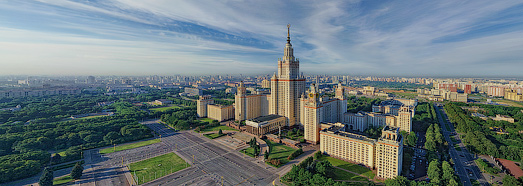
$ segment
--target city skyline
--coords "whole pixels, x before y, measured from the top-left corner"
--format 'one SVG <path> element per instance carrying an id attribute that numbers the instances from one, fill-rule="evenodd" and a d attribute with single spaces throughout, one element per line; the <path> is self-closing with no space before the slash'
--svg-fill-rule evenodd
<path id="1" fill-rule="evenodd" d="M 286 37 L 286 25 L 290 22 L 292 42 L 302 47 L 295 51 L 300 60 L 304 74 L 320 74 L 443 77 L 522 77 L 520 70 L 523 66 L 523 24 L 520 20 L 523 16 L 519 11 L 523 4 L 516 1 L 491 2 L 487 1 L 459 2 L 429 2 L 419 3 L 402 1 L 372 2 L 340 2 L 333 1 L 322 3 L 282 2 L 264 2 L 257 4 L 234 2 L 221 3 L 209 2 L 133 1 L 119 0 L 100 3 L 93 2 L 53 1 L 8 1 L 0 3 L 0 41 L 1 75 L 168 75 L 179 74 L 184 75 L 227 74 L 234 75 L 271 74 L 282 49 L 281 41 Z"/>

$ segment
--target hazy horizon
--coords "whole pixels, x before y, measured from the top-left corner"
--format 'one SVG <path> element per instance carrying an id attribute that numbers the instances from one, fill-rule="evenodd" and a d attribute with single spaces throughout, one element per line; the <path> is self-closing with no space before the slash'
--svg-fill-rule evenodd
<path id="1" fill-rule="evenodd" d="M 407 1 L 334 1 L 322 2 L 286 1 L 269 1 L 249 3 L 234 1 L 219 3 L 215 1 L 179 1 L 151 0 L 147 1 L 127 0 L 113 0 L 100 2 L 59 0 L 47 1 L 37 1 L 0 1 L 0 76 L 19 75 L 46 76 L 108 76 L 115 75 L 132 76 L 155 75 L 251 75 L 272 74 L 276 69 L 277 59 L 283 55 L 283 48 L 286 41 L 287 24 L 291 23 L 291 39 L 296 57 L 300 59 L 300 71 L 307 75 L 337 75 L 393 77 L 468 77 L 523 78 L 523 11 L 523 1 L 441 1 L 429 2 Z"/>

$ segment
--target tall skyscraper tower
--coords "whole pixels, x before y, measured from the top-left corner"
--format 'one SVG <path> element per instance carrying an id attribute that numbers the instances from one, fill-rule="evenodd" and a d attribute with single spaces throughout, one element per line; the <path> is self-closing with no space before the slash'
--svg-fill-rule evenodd
<path id="1" fill-rule="evenodd" d="M 284 116 L 287 118 L 287 124 L 290 128 L 299 123 L 300 105 L 299 98 L 305 90 L 305 78 L 299 74 L 299 59 L 296 59 L 293 54 L 293 49 L 290 40 L 290 25 L 287 25 L 288 29 L 288 33 L 287 42 L 284 49 L 284 56 L 278 60 L 278 71 L 271 79 L 271 100 L 269 113 Z"/>

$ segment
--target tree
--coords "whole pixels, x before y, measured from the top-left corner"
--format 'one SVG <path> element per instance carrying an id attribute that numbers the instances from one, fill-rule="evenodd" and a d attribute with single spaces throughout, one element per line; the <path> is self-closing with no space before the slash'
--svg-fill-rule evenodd
<path id="1" fill-rule="evenodd" d="M 454 179 L 454 171 L 452 167 L 447 161 L 443 161 L 441 167 L 442 165 L 442 178 L 446 183 L 450 184 L 450 180 Z"/>
<path id="2" fill-rule="evenodd" d="M 40 186 L 52 186 L 53 184 L 54 175 L 53 177 L 53 171 L 48 168 L 45 168 L 43 173 L 40 178 L 39 183 Z"/>
<path id="3" fill-rule="evenodd" d="M 448 186 L 458 186 L 459 185 L 455 179 L 453 178 L 448 181 Z"/>
<path id="4" fill-rule="evenodd" d="M 83 170 L 84 169 L 82 165 L 78 162 L 77 162 L 73 168 L 71 172 L 71 177 L 76 180 L 81 178 Z"/>
<path id="5" fill-rule="evenodd" d="M 408 186 L 409 184 L 409 182 L 405 177 L 401 176 L 397 176 L 393 179 L 389 179 L 385 180 L 385 182 L 386 186 Z"/>
<path id="6" fill-rule="evenodd" d="M 518 186 L 522 184 L 514 177 L 508 174 L 503 178 L 503 186 Z"/>
<path id="7" fill-rule="evenodd" d="M 414 132 L 410 132 L 410 133 L 407 137 L 407 145 L 412 146 L 410 147 L 415 147 L 416 145 L 416 141 L 417 143 L 418 138 Z"/>
<path id="8" fill-rule="evenodd" d="M 269 152 L 266 150 L 264 156 L 264 158 L 266 161 L 269 157 Z"/>
<path id="9" fill-rule="evenodd" d="M 317 151 L 314 155 L 314 159 L 318 159 L 322 157 L 323 155 L 321 151 Z"/>
<path id="10" fill-rule="evenodd" d="M 438 160 L 432 160 L 429 165 L 427 172 L 428 178 L 433 181 L 435 180 L 437 181 L 441 181 L 441 171 L 440 167 L 439 162 Z"/>
<path id="11" fill-rule="evenodd" d="M 223 135 L 222 129 L 219 129 L 218 133 L 219 135 Z"/>

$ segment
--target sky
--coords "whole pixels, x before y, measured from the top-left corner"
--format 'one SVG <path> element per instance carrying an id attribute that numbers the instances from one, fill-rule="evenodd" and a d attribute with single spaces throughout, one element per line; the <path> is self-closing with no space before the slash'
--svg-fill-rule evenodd
<path id="1" fill-rule="evenodd" d="M 473 0 L 469 1 L 443 0 L 434 1 L 400 0 L 360 1 L 356 0 L 324 1 L 292 0 L 288 1 L 214 0 L 175 1 L 169 0 L 1 0 L 0 5 L 0 75 L 208 75 L 271 74 L 276 71 L 277 59 L 282 57 L 287 35 L 287 24 L 291 25 L 290 31 L 295 57 L 300 58 L 300 71 L 306 74 L 436 77 L 442 76 L 473 77 L 523 77 L 523 2 L 519 0 L 510 1 Z"/>

